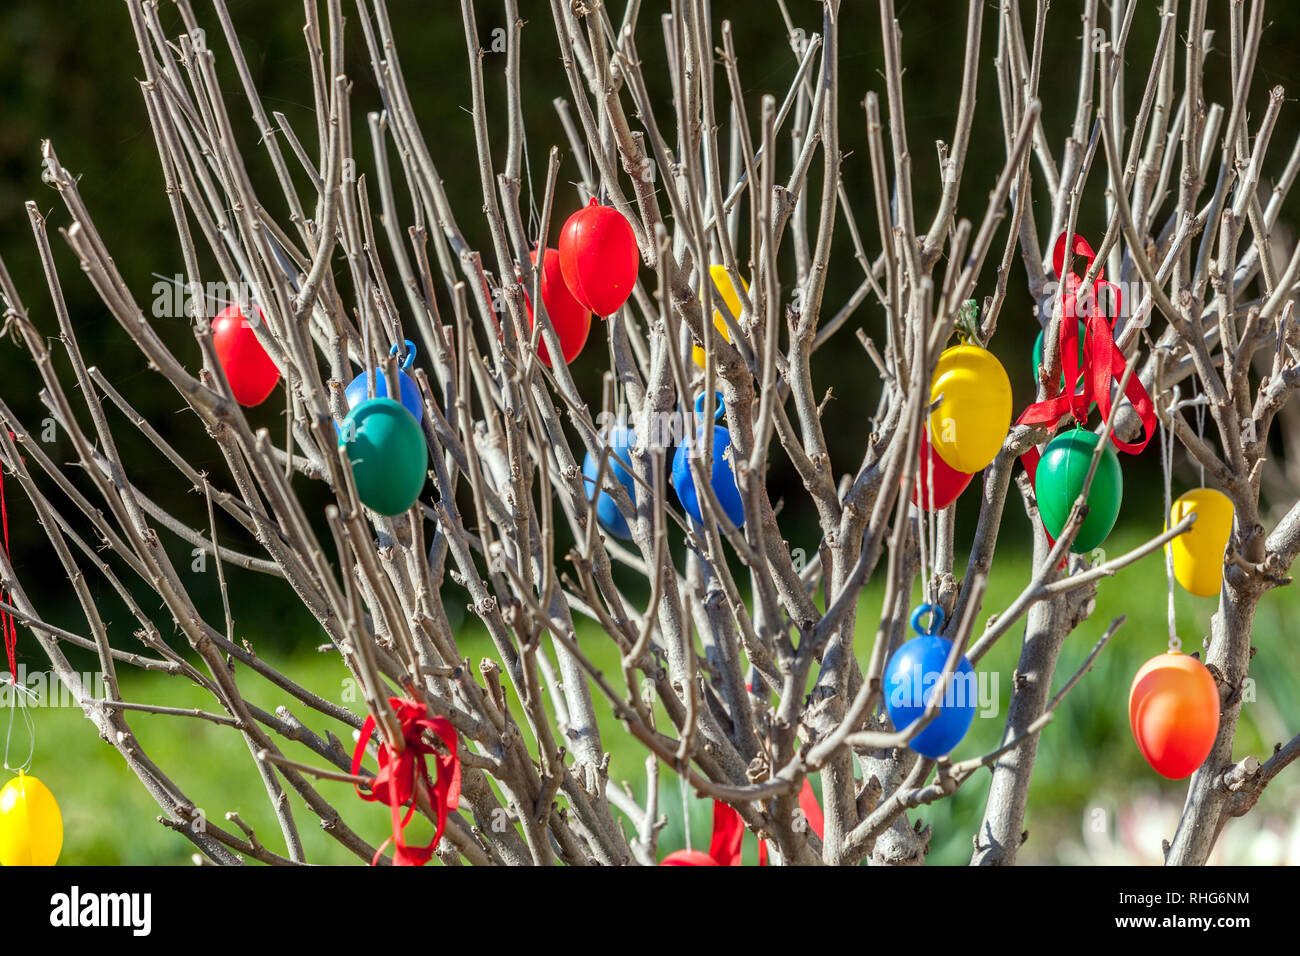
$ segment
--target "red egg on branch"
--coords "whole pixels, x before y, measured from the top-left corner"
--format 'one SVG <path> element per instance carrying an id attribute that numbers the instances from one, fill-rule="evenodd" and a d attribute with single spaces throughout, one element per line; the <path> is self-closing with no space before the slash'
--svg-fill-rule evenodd
<path id="1" fill-rule="evenodd" d="M 551 323 L 560 342 L 565 362 L 570 364 L 582 350 L 588 337 L 591 324 L 591 312 L 570 293 L 562 273 L 560 253 L 557 249 L 548 248 L 543 259 L 541 281 L 541 296 Z M 537 352 L 540 359 L 549 368 L 552 364 L 544 336 L 539 336 Z M 530 320 L 530 329 L 534 319 L 532 307 L 526 296 L 527 309 Z M 537 253 L 534 249 L 530 254 L 531 261 L 536 265 Z"/>
<path id="2" fill-rule="evenodd" d="M 920 439 L 918 475 L 912 483 L 911 500 L 914 504 L 922 504 L 924 511 L 944 510 L 955 502 L 970 484 L 973 475 L 956 470 L 935 453 L 928 439 L 928 432 L 922 428 Z"/>
<path id="3" fill-rule="evenodd" d="M 242 405 L 251 407 L 261 403 L 270 395 L 280 378 L 280 371 L 258 340 L 252 325 L 236 305 L 231 305 L 218 314 L 212 322 L 214 348 L 235 398 Z M 257 307 L 257 322 L 265 321 L 261 310 Z"/>
<path id="4" fill-rule="evenodd" d="M 614 208 L 600 205 L 593 198 L 588 206 L 572 214 L 562 228 L 558 242 L 559 260 L 564 281 L 574 299 L 594 313 L 606 317 L 616 312 L 631 295 L 636 279 L 640 261 L 635 235 L 626 218 Z"/>

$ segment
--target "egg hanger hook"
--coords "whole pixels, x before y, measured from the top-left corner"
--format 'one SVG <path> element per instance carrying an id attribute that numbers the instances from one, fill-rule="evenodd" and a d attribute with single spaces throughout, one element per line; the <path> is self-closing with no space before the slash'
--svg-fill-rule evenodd
<path id="1" fill-rule="evenodd" d="M 958 334 L 963 343 L 970 343 L 983 347 L 980 331 L 979 318 L 979 305 L 977 299 L 968 299 L 963 302 L 959 309 L 955 327 Z"/>
<path id="2" fill-rule="evenodd" d="M 910 625 L 918 635 L 935 635 L 941 631 L 945 620 L 945 613 L 939 604 L 922 603 L 913 612 L 910 619 Z M 923 628 L 921 624 L 921 618 L 929 614 L 929 623 Z"/>
<path id="3" fill-rule="evenodd" d="M 715 391 L 715 404 L 713 417 L 714 421 L 718 421 L 724 413 L 725 409 L 723 396 L 720 391 Z M 698 417 L 702 420 L 704 413 L 704 406 L 707 392 L 700 392 L 695 399 L 695 410 Z"/>
<path id="4" fill-rule="evenodd" d="M 417 348 L 411 340 L 403 340 L 403 344 L 391 346 L 390 355 L 402 357 L 401 370 L 407 370 L 412 366 L 417 354 Z"/>

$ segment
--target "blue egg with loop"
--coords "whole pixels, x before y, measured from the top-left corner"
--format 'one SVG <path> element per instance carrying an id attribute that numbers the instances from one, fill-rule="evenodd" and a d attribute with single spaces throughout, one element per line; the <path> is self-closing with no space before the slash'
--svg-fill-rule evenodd
<path id="1" fill-rule="evenodd" d="M 721 392 L 715 392 L 715 405 L 713 417 L 715 421 L 721 418 L 725 410 L 723 397 Z M 695 401 L 695 410 L 698 417 L 703 418 L 704 414 L 704 405 L 706 394 L 702 392 L 697 397 Z"/>
<path id="2" fill-rule="evenodd" d="M 942 630 L 946 617 L 941 605 L 920 604 L 913 612 L 910 619 L 910 627 L 920 635 L 928 635 L 937 634 Z M 930 614 L 930 623 L 923 628 L 920 621 L 926 614 Z"/>
<path id="3" fill-rule="evenodd" d="M 705 439 L 711 441 L 712 469 L 710 484 L 721 508 L 731 523 L 738 528 L 742 527 L 745 519 L 744 505 L 729 461 L 730 435 L 726 427 L 715 426 L 700 426 L 693 440 L 682 441 L 675 452 L 672 465 L 672 482 L 678 498 L 687 514 L 697 522 L 703 522 L 702 509 L 690 465 L 691 455 L 703 456 Z M 716 392 L 715 421 L 723 412 L 722 396 Z M 695 401 L 696 412 L 702 416 L 705 394 L 701 394 Z"/>
<path id="4" fill-rule="evenodd" d="M 902 644 L 890 659 L 883 676 L 886 708 L 895 729 L 901 731 L 925 714 L 927 703 L 938 686 L 952 647 L 952 642 L 938 635 L 946 616 L 938 605 L 922 604 L 913 611 L 910 623 L 918 636 Z M 938 713 L 909 744 L 910 748 L 922 756 L 935 759 L 951 752 L 963 739 L 972 723 L 978 701 L 978 681 L 973 667 L 963 653 L 950 679 Z M 929 614 L 929 624 L 922 630 L 921 619 Z"/>
<path id="5" fill-rule="evenodd" d="M 411 413 L 418 423 L 422 422 L 424 411 L 423 401 L 417 385 L 405 370 L 410 368 L 417 354 L 415 345 L 407 339 L 404 343 L 406 353 L 400 369 L 397 373 L 400 404 Z M 363 370 L 345 389 L 345 400 L 350 410 L 369 398 L 366 374 Z M 384 371 L 379 368 L 375 368 L 375 398 L 390 398 Z M 390 351 L 390 355 L 398 355 L 400 347 L 395 345 Z"/>
<path id="6" fill-rule="evenodd" d="M 637 437 L 633 429 L 615 426 L 611 431 L 607 441 L 609 452 L 609 462 L 606 467 L 606 474 L 611 474 L 624 487 L 635 507 L 637 499 L 636 484 L 632 474 L 630 450 L 637 442 Z M 596 514 L 599 525 L 617 538 L 629 539 L 633 536 L 629 524 L 612 495 L 602 489 L 597 496 Z M 589 500 L 597 491 L 597 481 L 599 477 L 600 457 L 587 451 L 583 464 L 584 487 Z"/>

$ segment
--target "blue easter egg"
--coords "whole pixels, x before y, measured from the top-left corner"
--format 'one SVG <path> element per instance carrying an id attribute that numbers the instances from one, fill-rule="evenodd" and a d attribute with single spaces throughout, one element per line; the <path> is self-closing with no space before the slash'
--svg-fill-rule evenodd
<path id="1" fill-rule="evenodd" d="M 714 425 L 712 429 L 712 471 L 710 484 L 718 501 L 729 520 L 738 528 L 742 526 L 745 518 L 744 505 L 726 454 L 731 444 L 730 435 L 726 428 Z M 694 441 L 686 441 L 679 445 L 674 455 L 672 469 L 672 481 L 678 497 L 685 511 L 696 521 L 703 521 L 702 512 L 689 462 L 692 456 L 703 456 L 706 428 L 701 426 Z"/>
<path id="2" fill-rule="evenodd" d="M 922 634 L 902 644 L 891 658 L 885 671 L 884 688 L 887 712 L 896 730 L 902 730 L 925 713 L 927 701 L 938 684 L 952 646 L 950 641 L 934 634 Z M 950 752 L 960 743 L 972 723 L 978 698 L 977 678 L 972 665 L 963 655 L 949 682 L 940 710 L 931 722 L 910 743 L 911 749 L 925 757 L 937 758 Z"/>
<path id="3" fill-rule="evenodd" d="M 406 372 L 413 362 L 416 354 L 415 347 L 410 341 L 405 341 L 406 356 L 397 374 L 399 398 L 400 402 L 415 419 L 417 423 L 422 422 L 424 409 L 422 397 L 416 384 Z M 345 388 L 345 400 L 350 410 L 368 399 L 366 374 L 362 372 Z M 390 398 L 385 375 L 381 369 L 375 368 L 375 398 Z M 398 347 L 394 346 L 389 354 L 398 354 Z"/>
<path id="4" fill-rule="evenodd" d="M 611 431 L 608 441 L 610 452 L 607 473 L 612 475 L 622 484 L 634 504 L 637 499 L 635 482 L 631 473 L 632 467 L 629 449 L 637 443 L 637 437 L 631 428 L 616 427 Z M 609 493 L 601 491 L 597 497 L 596 514 L 600 526 L 618 538 L 629 539 L 633 536 L 628 522 Z M 588 451 L 583 462 L 584 487 L 589 498 L 597 492 L 596 481 L 599 476 L 599 458 Z"/>

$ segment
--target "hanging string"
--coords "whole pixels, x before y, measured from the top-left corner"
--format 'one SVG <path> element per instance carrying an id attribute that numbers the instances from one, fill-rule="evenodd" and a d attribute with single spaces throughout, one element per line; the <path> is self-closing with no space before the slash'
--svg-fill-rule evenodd
<path id="1" fill-rule="evenodd" d="M 611 399 L 612 405 L 610 409 L 613 416 L 608 427 L 606 438 L 612 435 L 615 427 L 627 427 L 623 407 L 623 386 L 615 358 L 615 344 L 614 325 L 618 320 L 618 312 L 608 317 L 609 332 L 606 342 L 609 359 L 609 373 L 612 380 Z M 693 420 L 688 412 L 683 426 L 689 426 Z M 703 422 L 696 422 L 697 429 Z M 696 433 L 688 431 L 688 437 Z M 692 436 L 687 440 L 693 440 Z"/>
<path id="2" fill-rule="evenodd" d="M 36 741 L 36 726 L 26 701 L 36 701 L 38 694 L 14 680 L 11 685 L 12 696 L 10 702 L 10 711 L 5 740 L 3 759 L 3 766 L 6 771 L 24 773 L 30 770 L 33 761 Z M 29 751 L 23 762 L 16 766 L 10 764 L 10 753 L 13 731 L 15 711 L 21 711 L 29 740 Z M 24 699 L 20 705 L 20 697 Z"/>
<path id="3" fill-rule="evenodd" d="M 1170 426 L 1166 428 L 1164 421 L 1159 419 L 1161 459 L 1163 478 L 1164 510 L 1166 528 L 1172 524 L 1172 465 L 1174 449 L 1174 433 L 1172 417 L 1176 412 L 1179 394 L 1179 388 L 1174 386 L 1168 408 Z M 1181 643 L 1176 631 L 1176 620 L 1173 557 L 1171 550 L 1167 544 L 1164 549 L 1167 583 L 1167 612 L 1170 652 L 1180 651 Z"/>
<path id="4" fill-rule="evenodd" d="M 932 593 L 927 593 L 926 601 L 930 603 L 937 603 L 938 597 L 938 586 L 936 582 L 938 570 L 939 536 L 938 529 L 939 517 L 937 513 L 932 511 L 928 523 L 930 538 L 930 578 Z M 934 497 L 934 453 L 932 449 L 927 462 L 927 479 L 929 484 L 932 508 Z"/>
<path id="5" fill-rule="evenodd" d="M 10 711 L 4 745 L 3 764 L 5 770 L 10 771 L 26 772 L 30 768 L 34 755 L 36 736 L 35 722 L 25 702 L 37 699 L 37 694 L 19 682 L 17 676 L 16 651 L 17 633 L 15 617 L 6 609 L 0 609 L 0 628 L 3 632 L 6 655 L 9 669 L 9 682 L 12 695 L 10 699 Z M 10 753 L 14 723 L 14 713 L 21 709 L 29 740 L 29 751 L 24 761 L 18 766 L 10 765 Z M 5 496 L 3 467 L 0 465 L 0 522 L 7 567 L 13 568 L 9 540 L 9 526 Z M 12 604 L 12 594 L 7 590 L 0 591 L 0 598 L 7 606 Z M 15 438 L 11 430 L 10 439 Z"/>
<path id="6" fill-rule="evenodd" d="M 6 610 L 0 610 L 0 627 L 3 631 L 5 648 L 9 667 L 10 682 L 17 686 L 16 648 L 17 635 L 16 625 L 12 615 Z M 3 544 L 8 567 L 12 568 L 9 540 L 9 525 L 4 494 L 3 468 L 0 466 L 0 522 L 3 528 Z M 11 604 L 11 596 L 8 590 L 0 591 L 0 597 L 6 605 Z M 10 438 L 14 437 L 11 431 Z"/>
<path id="7" fill-rule="evenodd" d="M 686 775 L 683 773 L 679 775 L 680 793 L 683 815 L 683 822 L 685 837 L 685 847 L 687 851 L 692 850 L 690 821 L 689 816 L 689 796 Z"/>
<path id="8" fill-rule="evenodd" d="M 529 237 L 539 237 L 541 228 L 540 213 L 537 205 L 528 147 L 528 138 L 524 137 L 522 142 L 524 166 L 528 189 L 528 197 L 529 217 L 528 221 Z"/>
<path id="9" fill-rule="evenodd" d="M 1200 400 L 1195 406 L 1195 414 L 1198 438 L 1204 441 L 1205 420 L 1206 412 L 1206 402 Z M 1198 462 L 1200 478 L 1200 486 L 1205 487 L 1205 467 L 1203 462 L 1198 458 Z M 1204 395 L 1203 388 L 1200 395 Z"/>
<path id="10" fill-rule="evenodd" d="M 372 358 L 370 344 L 370 324 L 367 307 L 363 304 L 359 314 L 362 334 L 363 366 L 366 377 L 366 399 L 374 399 L 377 395 L 377 374 Z"/>
<path id="11" fill-rule="evenodd" d="M 920 469 L 918 468 L 917 479 L 918 487 L 916 511 L 917 531 L 920 559 L 921 602 L 925 604 L 929 599 L 930 588 L 929 581 L 929 560 L 925 522 L 926 511 L 925 482 Z"/>

